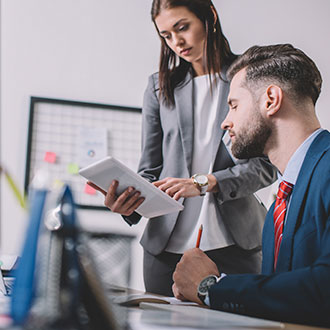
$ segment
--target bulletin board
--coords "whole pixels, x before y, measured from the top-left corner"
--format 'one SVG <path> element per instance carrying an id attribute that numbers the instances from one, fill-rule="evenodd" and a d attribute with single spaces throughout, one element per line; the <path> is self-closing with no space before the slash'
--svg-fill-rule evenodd
<path id="1" fill-rule="evenodd" d="M 103 195 L 86 185 L 86 180 L 78 174 L 79 169 L 108 155 L 115 157 L 133 170 L 137 170 L 141 147 L 141 108 L 128 107 L 66 100 L 35 97 L 31 97 L 30 106 L 25 181 L 25 190 L 28 191 L 29 184 L 40 173 L 46 174 L 51 189 L 60 187 L 64 184 L 69 184 L 73 192 L 76 204 L 79 208 L 98 209 L 105 209 Z"/>

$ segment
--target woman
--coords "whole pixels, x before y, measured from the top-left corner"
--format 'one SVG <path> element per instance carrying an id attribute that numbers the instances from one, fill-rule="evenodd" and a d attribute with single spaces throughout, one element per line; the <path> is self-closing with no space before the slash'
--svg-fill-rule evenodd
<path id="1" fill-rule="evenodd" d="M 154 0 L 152 4 L 152 19 L 161 40 L 161 52 L 159 73 L 151 75 L 145 94 L 143 108 L 142 152 L 138 173 L 178 201 L 182 197 L 185 208 L 182 212 L 149 219 L 141 243 L 144 248 L 144 278 L 146 291 L 172 296 L 172 274 L 184 251 L 195 246 L 198 229 L 203 223 L 204 231 L 200 246 L 224 273 L 259 273 L 261 260 L 261 233 L 266 210 L 256 199 L 252 193 L 274 182 L 276 176 L 275 171 L 267 160 L 259 158 L 241 162 L 232 157 L 229 146 L 220 125 L 227 113 L 227 95 L 230 87 L 226 79 L 226 69 L 236 57 L 231 51 L 229 44 L 222 32 L 217 12 L 210 0 Z M 106 194 L 105 205 L 115 212 L 122 214 L 129 224 L 136 224 L 140 218 L 134 211 L 143 201 L 139 193 L 131 187 L 119 196 L 115 197 L 118 182 L 113 182 Z"/>

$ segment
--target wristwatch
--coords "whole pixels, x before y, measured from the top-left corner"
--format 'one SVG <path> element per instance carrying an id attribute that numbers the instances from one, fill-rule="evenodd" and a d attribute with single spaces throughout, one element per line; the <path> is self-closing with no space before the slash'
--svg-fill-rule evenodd
<path id="1" fill-rule="evenodd" d="M 210 275 L 206 277 L 205 277 L 200 283 L 198 287 L 197 294 L 198 298 L 200 299 L 203 304 L 205 304 L 205 300 L 208 295 L 208 291 L 211 286 L 212 286 L 220 280 L 220 277 L 219 277 L 215 275 Z"/>
<path id="2" fill-rule="evenodd" d="M 192 176 L 193 182 L 196 185 L 200 191 L 200 196 L 205 196 L 206 193 L 208 188 L 208 178 L 206 175 L 200 174 L 195 174 Z"/>

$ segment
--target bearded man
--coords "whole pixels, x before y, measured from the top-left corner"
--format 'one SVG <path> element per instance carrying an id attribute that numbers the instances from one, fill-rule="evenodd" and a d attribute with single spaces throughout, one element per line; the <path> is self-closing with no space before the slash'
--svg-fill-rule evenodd
<path id="1" fill-rule="evenodd" d="M 288 44 L 261 47 L 255 46 L 249 49 L 234 62 L 228 71 L 231 82 L 228 102 L 230 110 L 221 127 L 228 131 L 231 138 L 233 155 L 238 158 L 248 158 L 266 155 L 279 172 L 279 190 L 276 200 L 267 213 L 263 234 L 263 258 L 261 274 L 226 275 L 198 248 L 186 251 L 176 268 L 174 275 L 173 293 L 178 299 L 186 299 L 210 306 L 215 309 L 281 321 L 330 327 L 330 132 L 321 128 L 315 112 L 315 105 L 321 90 L 322 78 L 315 64 L 305 53 Z"/>

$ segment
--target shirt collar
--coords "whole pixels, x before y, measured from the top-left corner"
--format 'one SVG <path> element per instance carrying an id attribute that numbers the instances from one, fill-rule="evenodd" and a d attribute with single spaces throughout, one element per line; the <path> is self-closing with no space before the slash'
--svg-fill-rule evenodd
<path id="1" fill-rule="evenodd" d="M 295 185 L 299 173 L 306 155 L 309 148 L 314 140 L 317 136 L 324 129 L 320 128 L 319 129 L 312 133 L 298 148 L 292 156 L 289 161 L 283 174 L 282 176 L 278 171 L 278 179 L 280 183 L 284 180 L 294 185 Z"/>

